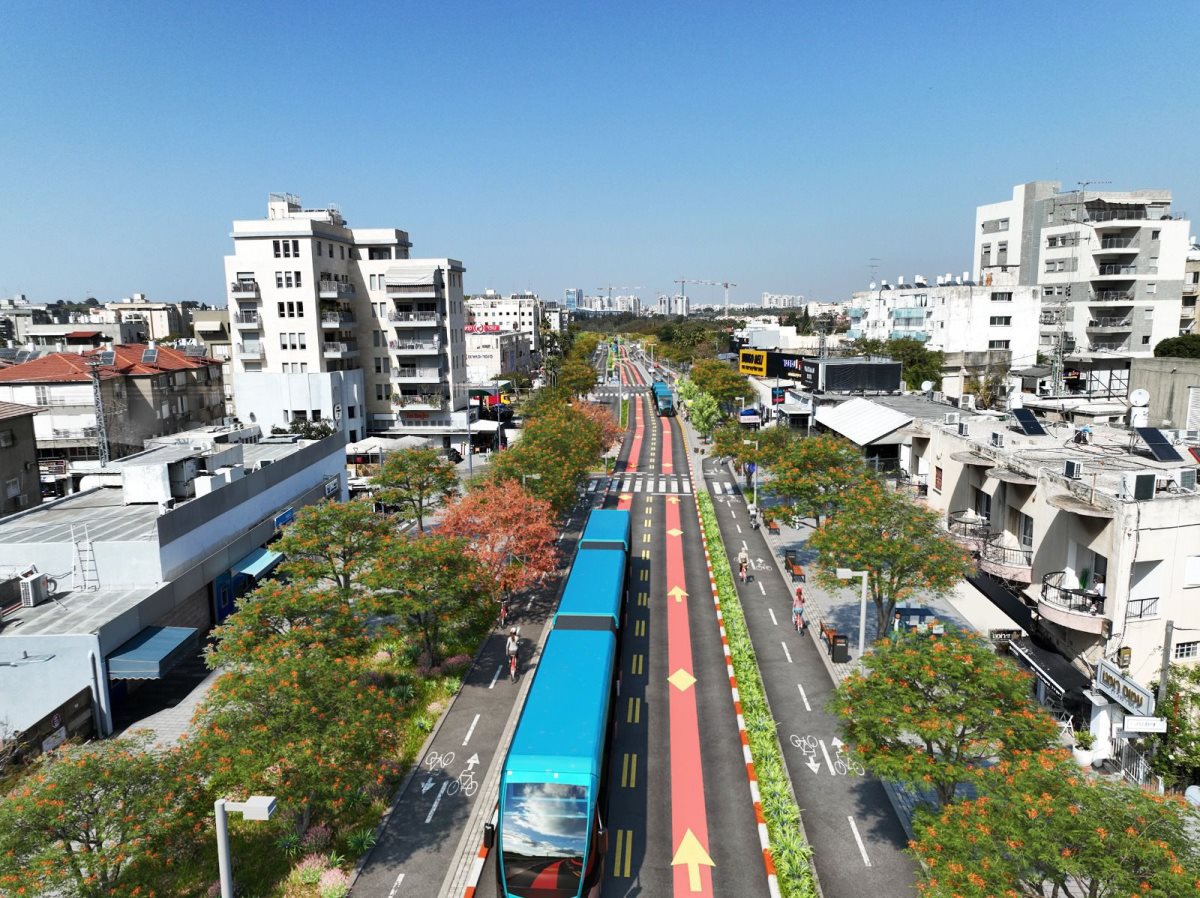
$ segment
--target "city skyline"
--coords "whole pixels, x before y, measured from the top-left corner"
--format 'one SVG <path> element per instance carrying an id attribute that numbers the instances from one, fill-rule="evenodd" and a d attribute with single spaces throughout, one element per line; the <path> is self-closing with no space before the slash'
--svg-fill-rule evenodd
<path id="1" fill-rule="evenodd" d="M 975 206 L 1009 198 L 1013 185 L 1033 180 L 1108 182 L 1098 190 L 1170 189 L 1179 213 L 1197 209 L 1196 138 L 1189 128 L 1186 55 L 1169 51 L 1198 33 L 1191 7 L 1180 3 L 1157 4 L 1154 18 L 1119 4 L 1092 5 L 1078 41 L 1068 23 L 1046 23 L 1043 8 L 1015 8 L 983 27 L 973 8 L 910 7 L 902 17 L 881 2 L 797 11 L 709 4 L 612 5 L 596 9 L 454 3 L 428 9 L 366 4 L 349 17 L 309 3 L 278 10 L 218 4 L 199 13 L 143 7 L 104 11 L 17 4 L 0 72 L 8 86 L 11 136 L 0 151 L 7 175 L 0 235 L 0 297 L 23 293 L 33 302 L 120 298 L 140 291 L 153 300 L 222 303 L 232 221 L 260 216 L 269 191 L 297 193 L 308 208 L 337 203 L 353 227 L 399 227 L 410 231 L 414 257 L 453 257 L 464 261 L 466 293 L 533 291 L 552 301 L 570 287 L 654 297 L 678 292 L 677 278 L 734 282 L 730 303 L 757 303 L 763 292 L 801 294 L 813 300 L 844 300 L 872 278 L 960 273 L 971 268 Z M 722 288 L 688 284 L 688 295 L 697 305 L 723 302 Z"/>

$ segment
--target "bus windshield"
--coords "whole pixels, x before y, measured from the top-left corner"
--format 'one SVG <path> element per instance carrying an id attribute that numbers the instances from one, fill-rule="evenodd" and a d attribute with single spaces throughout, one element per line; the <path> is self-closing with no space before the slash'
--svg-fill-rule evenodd
<path id="1" fill-rule="evenodd" d="M 511 895 L 523 898 L 572 898 L 579 893 L 589 825 L 587 791 L 585 786 L 542 783 L 509 783 L 506 790 L 501 828 L 501 847 L 506 891 Z"/>

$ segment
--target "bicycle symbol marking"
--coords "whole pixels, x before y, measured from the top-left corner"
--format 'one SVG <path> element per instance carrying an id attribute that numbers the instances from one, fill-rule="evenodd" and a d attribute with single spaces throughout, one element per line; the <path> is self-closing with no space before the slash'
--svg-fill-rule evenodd
<path id="1" fill-rule="evenodd" d="M 467 797 L 473 796 L 480 786 L 474 779 L 471 769 L 464 769 L 456 779 L 448 783 L 447 790 L 447 795 L 453 796 L 461 790 Z"/>
<path id="2" fill-rule="evenodd" d="M 819 747 L 827 767 L 832 775 L 839 776 L 853 775 L 865 776 L 866 772 L 863 764 L 851 754 L 851 748 L 837 739 L 832 740 L 834 751 L 831 757 L 824 740 L 819 740 L 813 735 L 802 736 L 792 733 L 789 737 L 790 744 L 801 751 L 804 756 L 803 763 L 814 773 L 818 773 L 822 764 L 817 760 L 817 751 Z"/>
<path id="3" fill-rule="evenodd" d="M 455 756 L 453 751 L 442 753 L 431 751 L 427 756 L 425 763 L 430 772 L 443 769 L 453 763 Z"/>

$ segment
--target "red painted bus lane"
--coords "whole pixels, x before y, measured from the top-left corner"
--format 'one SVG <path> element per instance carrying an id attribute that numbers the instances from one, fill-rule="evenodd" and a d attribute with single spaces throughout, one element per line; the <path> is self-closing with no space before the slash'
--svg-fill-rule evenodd
<path id="1" fill-rule="evenodd" d="M 669 715 L 672 839 L 675 896 L 712 896 L 712 860 L 708 851 L 709 844 L 699 734 L 697 705 L 695 699 L 689 613 L 686 591 L 679 498 L 672 496 L 666 500 L 666 561 L 668 645 Z"/>

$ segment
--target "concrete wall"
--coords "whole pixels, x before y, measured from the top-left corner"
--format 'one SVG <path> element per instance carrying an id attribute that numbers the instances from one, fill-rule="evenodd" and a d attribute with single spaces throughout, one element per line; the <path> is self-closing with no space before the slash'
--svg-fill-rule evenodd
<path id="1" fill-rule="evenodd" d="M 1136 358 L 1131 361 L 1129 389 L 1145 389 L 1150 393 L 1149 422 L 1151 426 L 1169 429 L 1200 429 L 1200 411 L 1189 422 L 1188 415 L 1189 398 L 1196 395 L 1196 391 L 1200 389 L 1200 360 L 1168 358 Z"/>
<path id="2" fill-rule="evenodd" d="M 234 388 L 236 407 L 240 421 L 258 424 L 267 435 L 273 427 L 287 428 L 291 421 L 290 412 L 305 411 L 310 418 L 315 410 L 321 418 L 331 421 L 335 420 L 335 406 L 340 408 L 342 431 L 348 442 L 362 439 L 366 434 L 364 372 L 360 369 L 331 372 L 284 373 L 275 371 L 234 373 Z M 354 418 L 350 417 L 351 406 L 354 410 Z"/>
<path id="3" fill-rule="evenodd" d="M 40 473 L 37 462 L 37 448 L 35 440 L 34 414 L 16 416 L 0 420 L 0 434 L 11 433 L 11 445 L 0 449 L 0 517 L 41 504 Z"/>

